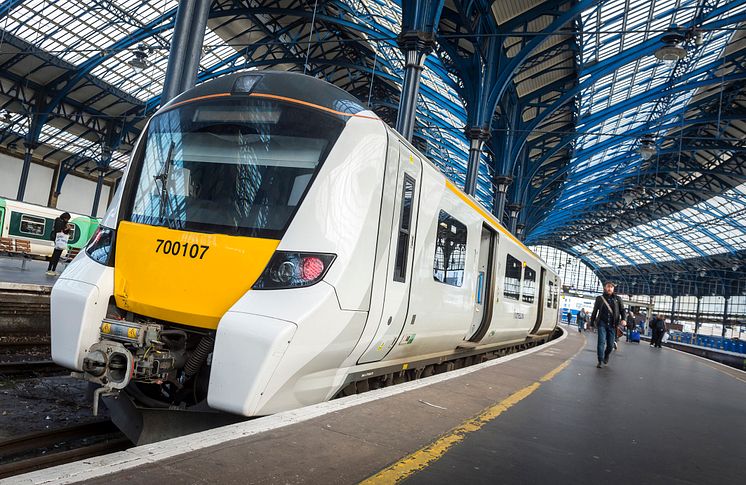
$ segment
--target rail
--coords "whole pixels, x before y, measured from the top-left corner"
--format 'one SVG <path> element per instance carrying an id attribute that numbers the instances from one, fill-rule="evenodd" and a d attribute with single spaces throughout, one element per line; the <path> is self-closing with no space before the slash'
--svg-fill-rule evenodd
<path id="1" fill-rule="evenodd" d="M 0 443 L 0 479 L 10 477 L 35 470 L 72 462 L 94 456 L 123 450 L 131 446 L 131 442 L 115 427 L 111 421 L 101 421 L 73 426 L 50 431 L 35 433 L 8 440 Z"/>

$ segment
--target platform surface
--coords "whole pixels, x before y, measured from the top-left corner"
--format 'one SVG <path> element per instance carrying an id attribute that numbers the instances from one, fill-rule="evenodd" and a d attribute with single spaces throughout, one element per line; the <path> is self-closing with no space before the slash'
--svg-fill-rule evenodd
<path id="1" fill-rule="evenodd" d="M 14 256 L 10 257 L 4 254 L 0 254 L 0 282 L 30 284 L 46 286 L 53 286 L 58 277 L 45 275 L 48 267 L 48 262 L 39 260 L 27 259 L 25 269 L 22 269 L 23 258 L 20 256 Z M 65 266 L 61 261 L 58 265 L 57 271 L 61 273 Z"/>
<path id="2" fill-rule="evenodd" d="M 648 343 L 628 344 L 621 340 L 607 368 L 596 369 L 595 334 L 589 334 L 587 346 L 571 363 L 567 369 L 503 415 L 467 437 L 436 462 L 403 482 L 409 484 L 489 483 L 492 477 L 499 477 L 499 483 L 548 483 L 559 484 L 600 483 L 677 484 L 744 483 L 742 457 L 746 456 L 746 428 L 743 404 L 746 400 L 746 374 L 670 349 L 653 349 Z"/>
<path id="3" fill-rule="evenodd" d="M 397 482 L 418 483 L 740 483 L 743 477 L 741 460 L 745 453 L 742 404 L 746 401 L 745 373 L 669 349 L 652 349 L 646 344 L 621 344 L 607 368 L 595 369 L 595 333 L 581 336 L 572 328 L 565 339 L 520 357 L 494 361 L 465 375 L 424 386 L 419 381 L 405 384 L 395 394 L 374 401 L 377 391 L 316 406 L 317 416 L 299 420 L 306 410 L 277 415 L 119 453 L 29 475 L 16 483 L 55 483 L 55 475 L 67 482 L 82 479 L 98 484 L 305 483 L 372 484 Z M 330 406 L 338 406 L 338 410 L 323 411 Z"/>

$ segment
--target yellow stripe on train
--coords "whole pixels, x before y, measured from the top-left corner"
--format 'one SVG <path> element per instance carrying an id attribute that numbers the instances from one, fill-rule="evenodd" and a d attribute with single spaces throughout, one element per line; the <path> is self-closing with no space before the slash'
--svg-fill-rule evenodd
<path id="1" fill-rule="evenodd" d="M 120 308 L 153 318 L 210 329 L 216 328 L 221 317 L 252 285 L 263 271 L 278 245 L 278 240 L 190 232 L 123 221 L 117 230 L 115 269 L 115 299 Z"/>

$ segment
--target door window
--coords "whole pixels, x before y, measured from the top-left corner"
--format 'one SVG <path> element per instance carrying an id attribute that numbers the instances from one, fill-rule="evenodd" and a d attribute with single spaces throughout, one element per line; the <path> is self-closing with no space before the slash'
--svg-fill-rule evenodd
<path id="1" fill-rule="evenodd" d="M 535 301 L 536 285 L 536 271 L 527 266 L 524 269 L 523 285 L 522 298 L 523 302 L 529 303 L 533 303 Z"/>
<path id="2" fill-rule="evenodd" d="M 520 295 L 521 275 L 521 262 L 517 259 L 510 255 L 507 255 L 506 262 L 506 268 L 504 282 L 504 296 L 506 299 L 519 300 Z"/>
<path id="3" fill-rule="evenodd" d="M 467 240 L 467 229 L 465 225 L 441 209 L 439 214 L 436 237 L 434 261 L 434 280 L 446 284 L 459 287 L 463 285 Z"/>
<path id="4" fill-rule="evenodd" d="M 415 186 L 415 180 L 407 174 L 405 174 L 403 183 L 399 231 L 394 272 L 394 281 L 405 282 L 406 280 L 407 259 L 411 228 L 412 208 L 412 204 Z"/>

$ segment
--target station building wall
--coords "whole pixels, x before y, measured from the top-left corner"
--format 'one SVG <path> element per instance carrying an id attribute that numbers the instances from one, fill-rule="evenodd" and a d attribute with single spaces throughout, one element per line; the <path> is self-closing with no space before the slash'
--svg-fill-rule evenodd
<path id="1" fill-rule="evenodd" d="M 96 182 L 70 174 L 66 177 L 57 204 L 58 209 L 71 212 L 88 215 L 92 209 L 96 186 Z M 32 162 L 30 169 L 24 202 L 47 206 L 54 175 L 54 169 Z M 0 152 L 0 197 L 16 199 L 22 168 L 23 160 Z M 102 217 L 105 213 L 109 199 L 110 186 L 104 185 L 100 196 L 97 216 Z"/>

